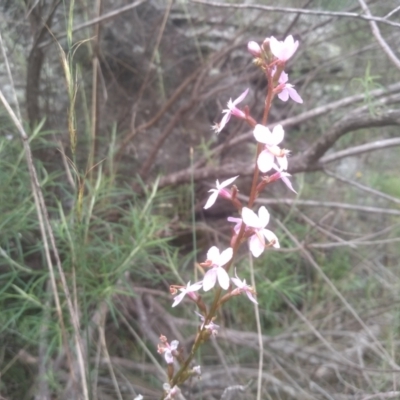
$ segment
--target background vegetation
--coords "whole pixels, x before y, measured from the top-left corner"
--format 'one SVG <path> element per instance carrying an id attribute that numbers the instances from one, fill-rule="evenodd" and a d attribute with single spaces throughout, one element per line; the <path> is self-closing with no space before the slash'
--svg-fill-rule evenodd
<path id="1" fill-rule="evenodd" d="M 400 29 L 398 1 L 360 0 L 240 1 L 98 0 L 7 0 L 0 4 L 1 61 L 0 90 L 24 126 L 18 130 L 5 106 L 0 108 L 0 395 L 5 399 L 133 399 L 140 393 L 147 399 L 159 399 L 166 378 L 164 358 L 155 352 L 160 333 L 177 340 L 189 351 L 199 322 L 190 301 L 172 310 L 168 285 L 183 283 L 201 276 L 194 262 L 203 260 L 211 243 L 227 247 L 231 227 L 225 220 L 233 211 L 221 199 L 211 211 L 203 212 L 206 192 L 215 180 L 240 174 L 238 185 L 244 196 L 252 172 L 253 134 L 235 120 L 217 137 L 208 127 L 220 119 L 226 101 L 251 88 L 246 101 L 254 115 L 260 115 L 265 84 L 246 50 L 247 40 L 261 41 L 270 35 L 282 38 L 292 33 L 301 44 L 287 71 L 305 104 L 275 102 L 270 120 L 285 125 L 285 145 L 293 154 L 289 162 L 297 197 L 277 183 L 257 201 L 271 210 L 272 228 L 280 239 L 282 250 L 266 252 L 253 266 L 263 336 L 257 334 L 255 312 L 245 297 L 232 300 L 218 318 L 219 336 L 203 346 L 198 358 L 203 375 L 182 388 L 182 399 L 255 399 L 257 376 L 263 375 L 263 399 L 374 399 L 399 398 L 399 243 L 400 187 L 399 178 Z M 237 270 L 250 282 L 249 256 L 244 248 Z M 29 165 L 30 148 L 37 173 L 36 185 Z M 260 353 L 265 361 L 261 371 L 258 366 Z M 21 129 L 29 138 L 21 141 Z"/>

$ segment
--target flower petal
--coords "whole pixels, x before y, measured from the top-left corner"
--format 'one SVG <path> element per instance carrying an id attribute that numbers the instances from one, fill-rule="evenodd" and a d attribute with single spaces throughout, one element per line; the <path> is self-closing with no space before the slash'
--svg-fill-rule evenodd
<path id="1" fill-rule="evenodd" d="M 292 35 L 289 35 L 285 40 L 283 43 L 284 47 L 283 55 L 284 59 L 284 61 L 286 61 L 293 56 L 293 55 L 296 51 L 298 47 L 299 43 L 298 41 L 294 42 L 294 39 Z"/>
<path id="2" fill-rule="evenodd" d="M 230 110 L 224 110 L 225 115 L 223 117 L 219 125 L 219 128 L 217 133 L 221 132 L 222 130 L 229 121 L 231 117 L 231 113 Z"/>
<path id="3" fill-rule="evenodd" d="M 254 127 L 253 133 L 255 138 L 258 142 L 266 144 L 270 144 L 272 140 L 273 140 L 271 131 L 266 127 L 262 125 L 258 124 Z"/>
<path id="4" fill-rule="evenodd" d="M 195 283 L 191 285 L 188 285 L 188 286 L 186 291 L 189 292 L 193 292 L 198 290 L 203 286 L 203 282 L 201 281 L 196 283 Z"/>
<path id="5" fill-rule="evenodd" d="M 261 206 L 258 212 L 259 219 L 262 227 L 263 228 L 265 228 L 268 224 L 270 219 L 270 215 L 268 211 L 265 206 Z"/>
<path id="6" fill-rule="evenodd" d="M 283 101 L 286 102 L 289 98 L 289 93 L 287 89 L 288 88 L 284 88 L 279 94 L 278 92 L 278 98 Z"/>
<path id="7" fill-rule="evenodd" d="M 271 145 L 277 145 L 283 141 L 284 137 L 284 130 L 282 126 L 282 125 L 279 124 L 275 126 L 272 131 L 272 138 Z"/>
<path id="8" fill-rule="evenodd" d="M 249 88 L 247 88 L 238 98 L 233 101 L 233 105 L 235 106 L 241 102 L 247 95 L 249 91 Z"/>
<path id="9" fill-rule="evenodd" d="M 295 89 L 291 87 L 292 88 L 287 88 L 288 94 L 292 100 L 298 103 L 302 104 L 303 102 L 302 98 L 300 96 Z"/>
<path id="10" fill-rule="evenodd" d="M 177 340 L 173 340 L 172 342 L 171 340 L 170 346 L 171 350 L 175 350 L 177 349 L 179 345 L 179 341 Z"/>
<path id="11" fill-rule="evenodd" d="M 207 255 L 207 260 L 211 260 L 213 263 L 213 265 L 216 265 L 220 256 L 220 252 L 218 248 L 215 246 L 213 246 L 208 250 Z"/>
<path id="12" fill-rule="evenodd" d="M 265 148 L 260 154 L 257 160 L 257 164 L 260 171 L 264 173 L 268 172 L 269 171 L 273 168 L 274 160 L 274 155 L 267 150 Z"/>
<path id="13" fill-rule="evenodd" d="M 230 222 L 234 222 L 236 224 L 233 229 L 234 229 L 235 233 L 238 234 L 241 228 L 242 223 L 242 219 L 241 218 L 229 217 L 226 219 Z"/>
<path id="14" fill-rule="evenodd" d="M 230 261 L 233 255 L 233 249 L 229 247 L 221 253 L 219 257 L 218 263 L 217 265 L 221 267 Z"/>
<path id="15" fill-rule="evenodd" d="M 263 228 L 260 221 L 258 216 L 250 209 L 246 207 L 242 207 L 242 215 L 243 221 L 247 226 L 255 228 Z"/>
<path id="16" fill-rule="evenodd" d="M 249 247 L 254 257 L 258 258 L 263 252 L 265 248 L 265 243 L 261 243 L 261 242 L 258 236 L 255 234 L 249 238 Z"/>
<path id="17" fill-rule="evenodd" d="M 297 194 L 297 193 L 294 189 L 291 182 L 288 178 L 288 176 L 292 176 L 290 174 L 283 172 L 281 174 L 281 179 L 287 187 L 295 193 Z"/>
<path id="18" fill-rule="evenodd" d="M 288 82 L 288 74 L 283 71 L 282 72 L 280 76 L 278 81 L 280 82 L 278 83 L 282 83 L 280 84 Z"/>
<path id="19" fill-rule="evenodd" d="M 218 281 L 221 287 L 222 288 L 226 290 L 229 288 L 229 281 L 230 283 L 229 277 L 226 271 L 222 267 L 218 267 L 217 269 L 217 273 Z"/>
<path id="20" fill-rule="evenodd" d="M 269 44 L 270 45 L 270 49 L 272 53 L 275 57 L 280 58 L 281 50 L 281 44 L 275 37 L 271 36 Z"/>
<path id="21" fill-rule="evenodd" d="M 172 307 L 174 307 L 178 305 L 183 299 L 186 294 L 187 294 L 186 291 L 184 291 L 182 292 L 178 295 L 174 297 L 174 301 L 172 305 Z"/>
<path id="22" fill-rule="evenodd" d="M 258 303 L 252 294 L 248 289 L 246 292 L 246 294 L 250 301 L 251 301 L 256 304 L 258 304 Z"/>
<path id="23" fill-rule="evenodd" d="M 212 191 L 212 193 L 208 199 L 204 207 L 204 209 L 207 209 L 211 207 L 215 203 L 217 199 L 219 194 L 218 190 L 214 189 L 211 189 L 210 192 Z"/>
<path id="24" fill-rule="evenodd" d="M 243 285 L 242 281 L 238 278 L 231 277 L 231 279 L 235 285 L 239 288 L 242 288 L 243 286 Z"/>
<path id="25" fill-rule="evenodd" d="M 268 241 L 269 243 L 274 242 L 273 247 L 276 248 L 280 248 L 280 246 L 279 241 L 277 237 L 272 231 L 265 229 L 264 229 L 261 231 L 262 233 Z"/>
<path id="26" fill-rule="evenodd" d="M 164 357 L 166 361 L 168 364 L 172 364 L 174 359 L 172 354 L 170 350 L 166 350 L 164 354 Z"/>
<path id="27" fill-rule="evenodd" d="M 288 166 L 288 160 L 286 156 L 281 156 L 283 157 L 277 157 L 277 160 L 281 170 L 287 170 Z"/>
<path id="28" fill-rule="evenodd" d="M 236 180 L 239 176 L 239 175 L 232 178 L 228 179 L 224 181 L 221 184 L 217 185 L 218 190 L 219 189 L 224 188 L 228 186 Z"/>
<path id="29" fill-rule="evenodd" d="M 297 49 L 299 44 L 298 40 L 295 42 L 292 35 L 290 35 L 283 41 L 279 41 L 274 37 L 270 37 L 270 47 L 271 51 L 275 57 L 284 62 L 291 58 Z"/>
<path id="30" fill-rule="evenodd" d="M 203 281 L 203 290 L 207 292 L 208 291 L 214 287 L 216 282 L 217 276 L 216 268 L 211 268 L 205 275 Z"/>

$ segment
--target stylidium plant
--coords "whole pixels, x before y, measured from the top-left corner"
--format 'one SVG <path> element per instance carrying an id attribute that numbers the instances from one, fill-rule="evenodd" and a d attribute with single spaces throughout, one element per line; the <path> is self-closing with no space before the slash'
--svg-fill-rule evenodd
<path id="1" fill-rule="evenodd" d="M 234 100 L 229 100 L 220 122 L 211 127 L 218 134 L 226 127 L 232 117 L 238 118 L 246 122 L 253 132 L 256 149 L 252 182 L 247 204 L 242 204 L 237 195 L 238 189 L 233 183 L 239 175 L 220 182 L 216 180 L 216 187 L 211 190 L 203 209 L 210 209 L 219 198 L 232 204 L 239 215 L 229 217 L 228 221 L 234 223 L 229 247 L 222 251 L 216 246 L 212 246 L 207 253 L 206 261 L 198 264 L 199 268 L 204 272 L 202 280 L 193 284 L 189 281 L 186 286 L 170 285 L 170 291 L 173 296 L 172 307 L 181 306 L 185 297 L 195 304 L 200 321 L 193 344 L 187 355 L 176 339 L 169 343 L 167 338 L 161 334 L 158 352 L 164 356 L 167 367 L 169 381 L 165 383 L 161 400 L 174 399 L 180 396 L 182 386 L 189 378 L 201 375 L 201 367 L 192 365 L 196 353 L 200 346 L 211 337 L 217 334 L 219 326 L 214 323 L 222 306 L 233 297 L 245 295 L 257 308 L 256 290 L 239 277 L 235 267 L 235 276 L 230 278 L 230 272 L 237 258 L 239 248 L 246 242 L 253 257 L 259 257 L 268 248 L 279 248 L 280 244 L 277 235 L 267 228 L 270 220 L 270 215 L 267 209 L 263 206 L 258 209 L 257 213 L 253 210 L 255 201 L 265 187 L 281 179 L 291 191 L 295 192 L 290 180 L 290 175 L 287 171 L 289 163 L 289 151 L 281 147 L 285 134 L 282 125 L 275 125 L 271 131 L 267 124 L 272 102 L 276 96 L 282 101 L 287 101 L 290 97 L 294 102 L 303 103 L 302 99 L 292 84 L 288 83 L 288 75 L 284 70 L 287 62 L 295 53 L 300 43 L 290 36 L 281 41 L 274 37 L 266 38 L 261 45 L 254 41 L 250 41 L 247 46 L 248 51 L 254 58 L 254 63 L 266 77 L 267 86 L 262 118 L 258 120 L 251 113 L 248 106 L 240 107 L 251 89 L 247 89 Z M 212 292 L 210 303 L 206 304 L 201 294 Z M 179 363 L 179 370 L 174 369 Z"/>

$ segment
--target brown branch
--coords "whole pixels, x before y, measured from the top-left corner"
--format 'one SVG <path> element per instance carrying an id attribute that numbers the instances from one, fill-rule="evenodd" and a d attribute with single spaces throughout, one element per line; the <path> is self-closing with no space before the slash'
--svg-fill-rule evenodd
<path id="1" fill-rule="evenodd" d="M 366 128 L 400 125 L 400 110 L 382 110 L 375 115 L 360 113 L 353 115 L 348 115 L 334 125 L 328 132 L 323 135 L 306 151 L 292 158 L 289 167 L 289 172 L 293 173 L 321 169 L 322 165 L 319 161 L 324 154 L 333 146 L 338 139 L 347 133 Z"/>
<path id="2" fill-rule="evenodd" d="M 54 14 L 61 0 L 55 0 L 47 17 L 48 18 L 42 19 L 41 8 L 38 6 L 33 9 L 29 16 L 35 37 L 33 45 L 28 57 L 26 92 L 26 103 L 29 122 L 30 127 L 33 128 L 37 122 L 41 119 L 40 114 L 39 100 L 40 88 L 40 79 L 45 53 L 39 45 L 43 42 L 50 28 Z"/>
<path id="3" fill-rule="evenodd" d="M 340 151 L 330 154 L 321 158 L 319 162 L 321 164 L 326 164 L 346 157 L 358 155 L 364 153 L 391 147 L 398 146 L 400 145 L 400 138 L 393 138 L 391 139 L 379 140 L 374 142 L 368 143 L 362 145 L 356 146 Z"/>

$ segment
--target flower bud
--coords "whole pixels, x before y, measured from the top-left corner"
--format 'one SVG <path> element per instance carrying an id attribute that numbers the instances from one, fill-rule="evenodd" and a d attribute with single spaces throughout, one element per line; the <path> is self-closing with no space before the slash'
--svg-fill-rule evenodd
<path id="1" fill-rule="evenodd" d="M 257 43 L 254 41 L 249 41 L 247 47 L 248 51 L 254 56 L 256 57 L 260 57 L 261 55 L 261 48 L 258 43 Z"/>
<path id="2" fill-rule="evenodd" d="M 263 42 L 261 46 L 262 50 L 263 50 L 264 56 L 265 61 L 269 64 L 274 60 L 274 57 L 271 51 L 270 46 L 270 38 L 266 38 Z"/>
<path id="3" fill-rule="evenodd" d="M 262 47 L 265 52 L 269 52 L 270 50 L 270 38 L 267 38 L 263 41 L 262 46 Z"/>

